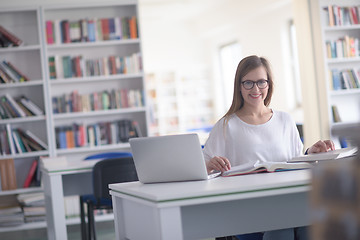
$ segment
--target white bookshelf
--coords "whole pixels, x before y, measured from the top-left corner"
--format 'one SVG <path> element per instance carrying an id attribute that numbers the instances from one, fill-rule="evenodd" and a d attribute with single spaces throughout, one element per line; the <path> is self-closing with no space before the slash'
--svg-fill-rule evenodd
<path id="1" fill-rule="evenodd" d="M 117 74 L 102 76 L 87 76 L 72 78 L 50 79 L 48 61 L 49 56 L 81 55 L 85 58 L 98 58 L 112 55 L 119 56 L 127 56 L 136 53 L 142 54 L 139 22 L 137 22 L 139 37 L 135 39 L 123 39 L 103 41 L 47 44 L 46 35 L 46 20 L 65 20 L 74 21 L 82 19 L 91 19 L 138 16 L 138 9 L 137 0 L 122 0 L 117 1 L 82 4 L 49 5 L 19 8 L 0 8 L 0 24 L 24 41 L 23 46 L 7 48 L 0 48 L 0 59 L 14 62 L 32 80 L 22 83 L 0 84 L 0 96 L 7 94 L 14 96 L 24 95 L 28 97 L 45 111 L 45 116 L 39 116 L 0 120 L 0 126 L 10 125 L 15 128 L 20 127 L 25 130 L 30 130 L 48 145 L 49 150 L 19 154 L 13 154 L 0 156 L 0 160 L 14 157 L 16 170 L 18 189 L 10 191 L 0 191 L 0 197 L 12 198 L 18 194 L 30 191 L 43 191 L 40 188 L 21 189 L 33 159 L 43 156 L 65 156 L 69 159 L 80 160 L 91 154 L 109 151 L 130 151 L 130 143 L 120 143 L 97 146 L 89 146 L 66 149 L 57 149 L 55 127 L 70 125 L 74 123 L 81 124 L 93 124 L 108 121 L 116 121 L 124 119 L 131 119 L 137 121 L 143 137 L 148 135 L 148 122 L 147 118 L 148 112 L 146 105 L 144 86 L 144 72 Z M 76 90 L 82 94 L 88 94 L 95 91 L 122 89 L 138 89 L 144 93 L 144 106 L 84 112 L 74 112 L 57 114 L 53 112 L 52 98 Z M 10 228 L 0 228 L 0 232 L 13 231 L 41 228 L 46 227 L 46 222 L 32 223 Z M 112 215 L 98 218 L 105 221 L 113 218 Z M 72 224 L 73 220 L 69 220 L 67 224 Z"/>
<path id="2" fill-rule="evenodd" d="M 44 111 L 45 115 L 4 119 L 0 119 L 0 126 L 3 128 L 9 125 L 11 129 L 18 128 L 25 130 L 29 130 L 43 141 L 47 143 L 49 138 L 48 117 L 46 109 L 47 100 L 46 97 L 45 76 L 43 57 L 43 44 L 41 34 L 41 12 L 38 7 L 4 8 L 0 8 L 0 24 L 6 29 L 11 32 L 23 41 L 23 45 L 16 47 L 0 48 L 0 61 L 6 60 L 12 63 L 26 75 L 31 81 L 5 84 L 0 84 L 0 96 L 7 94 L 15 98 L 24 95 L 36 104 Z M 22 187 L 33 160 L 41 156 L 49 154 L 48 150 L 43 151 L 38 151 L 22 153 L 15 153 L 0 155 L 0 161 L 3 159 L 13 158 L 16 170 L 17 185 L 18 189 L 14 191 L 1 191 L 0 196 L 9 196 L 23 192 L 34 191 L 38 191 L 38 188 L 23 189 Z"/>
<path id="3" fill-rule="evenodd" d="M 335 41 L 346 36 L 356 38 L 360 40 L 360 24 L 342 25 L 329 26 L 328 19 L 328 12 L 323 9 L 335 5 L 341 7 L 349 7 L 358 6 L 359 2 L 354 0 L 338 1 L 329 1 L 319 0 L 322 35 L 323 50 L 324 56 L 323 56 L 326 74 L 328 106 L 329 132 L 333 127 L 342 125 L 343 126 L 352 124 L 360 121 L 360 88 L 344 89 L 333 90 L 332 85 L 332 78 L 330 72 L 332 69 L 336 69 L 340 71 L 353 68 L 360 72 L 360 56 L 329 58 L 328 57 L 326 45 L 326 41 Z M 332 111 L 332 107 L 334 104 L 337 108 L 342 122 L 334 122 Z M 341 147 L 338 138 L 332 136 L 331 138 L 335 143 L 337 147 Z"/>
<path id="4" fill-rule="evenodd" d="M 63 94 L 67 94 L 76 89 L 81 94 L 89 94 L 93 91 L 117 89 L 123 88 L 132 89 L 144 89 L 144 75 L 142 72 L 138 73 L 120 74 L 101 76 L 86 76 L 73 78 L 59 79 L 50 79 L 47 67 L 47 76 L 50 98 Z M 127 56 L 136 53 L 141 53 L 141 42 L 140 37 L 135 39 L 127 39 L 87 42 L 45 44 L 45 60 L 50 56 L 58 55 L 62 56 L 69 55 L 81 55 L 85 59 L 104 57 L 112 55 L 119 56 Z M 43 26 L 47 20 L 65 20 L 74 21 L 82 19 L 125 17 L 137 16 L 137 1 L 119 1 L 117 2 L 102 4 L 94 4 L 85 6 L 79 5 L 49 6 L 43 8 Z M 91 124 L 104 121 L 114 121 L 124 119 L 131 119 L 135 120 L 139 123 L 142 135 L 147 136 L 147 112 L 146 107 L 136 107 L 104 110 L 81 112 L 62 113 L 56 114 L 50 105 L 50 110 L 52 129 L 52 140 L 56 146 L 55 133 L 55 127 L 62 126 L 67 124 L 78 123 Z M 111 146 L 83 147 L 75 149 L 58 149 L 54 148 L 53 155 L 58 155 L 78 153 L 82 153 L 87 154 L 90 148 L 92 151 L 125 150 L 129 149 L 129 144 L 111 144 Z"/>

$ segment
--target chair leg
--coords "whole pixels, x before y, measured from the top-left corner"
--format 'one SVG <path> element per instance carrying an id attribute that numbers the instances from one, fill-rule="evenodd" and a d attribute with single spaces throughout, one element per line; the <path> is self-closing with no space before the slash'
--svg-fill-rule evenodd
<path id="1" fill-rule="evenodd" d="M 94 206 L 92 201 L 89 201 L 88 204 L 88 232 L 89 240 L 96 240 L 95 222 L 94 217 Z"/>
<path id="2" fill-rule="evenodd" d="M 81 239 L 83 240 L 87 240 L 86 222 L 85 219 L 84 202 L 84 201 L 82 196 L 80 196 L 80 212 L 81 228 Z"/>

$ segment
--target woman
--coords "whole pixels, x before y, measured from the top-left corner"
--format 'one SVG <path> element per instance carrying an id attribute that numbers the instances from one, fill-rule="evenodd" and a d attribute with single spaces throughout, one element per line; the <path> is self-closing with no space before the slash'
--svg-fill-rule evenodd
<path id="1" fill-rule="evenodd" d="M 217 171 L 223 172 L 229 170 L 233 166 L 250 163 L 254 163 L 258 160 L 273 162 L 280 161 L 287 161 L 293 157 L 301 155 L 303 150 L 303 145 L 300 138 L 294 121 L 287 113 L 274 110 L 268 107 L 271 101 L 274 87 L 272 74 L 269 63 L 265 58 L 254 56 L 249 56 L 240 61 L 235 76 L 233 100 L 230 108 L 226 114 L 215 124 L 205 145 L 204 150 L 204 155 L 208 172 Z M 293 239 L 302 232 L 305 228 L 299 228 L 295 229 L 290 229 L 266 232 L 263 239 Z M 325 141 L 319 141 L 308 149 L 307 153 L 325 152 L 330 149 L 334 151 L 334 145 L 332 141 L 327 140 Z"/>

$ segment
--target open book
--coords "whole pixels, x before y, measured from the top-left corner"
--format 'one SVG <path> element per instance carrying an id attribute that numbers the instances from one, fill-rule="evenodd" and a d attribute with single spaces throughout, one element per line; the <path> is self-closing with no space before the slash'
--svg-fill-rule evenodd
<path id="1" fill-rule="evenodd" d="M 357 152 L 357 147 L 350 147 L 346 148 L 338 149 L 331 151 L 311 154 L 295 157 L 287 161 L 293 163 L 298 162 L 313 162 L 327 160 L 331 160 L 338 159 L 346 157 L 354 156 Z"/>
<path id="2" fill-rule="evenodd" d="M 310 168 L 313 166 L 309 163 L 303 162 L 296 163 L 278 162 L 263 162 L 257 161 L 256 163 L 252 165 L 250 164 L 246 164 L 233 167 L 229 170 L 222 173 L 222 176 L 226 177 L 228 176 L 232 176 L 248 174 L 252 173 L 265 172 L 285 171 L 292 170 L 305 169 Z"/>

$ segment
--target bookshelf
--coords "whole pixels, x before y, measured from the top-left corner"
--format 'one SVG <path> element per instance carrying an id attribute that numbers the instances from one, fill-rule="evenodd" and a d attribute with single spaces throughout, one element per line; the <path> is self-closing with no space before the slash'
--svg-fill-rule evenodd
<path id="1" fill-rule="evenodd" d="M 360 121 L 360 51 L 359 47 L 360 33 L 359 10 L 358 2 L 350 0 L 346 1 L 332 1 L 330 5 L 327 1 L 320 1 L 320 17 L 322 33 L 323 52 L 323 56 L 326 74 L 328 106 L 328 115 L 330 131 L 334 127 L 340 125 L 345 126 Z M 337 137 L 331 136 L 337 147 L 343 146 Z M 339 116 L 334 119 L 334 114 Z"/>
<path id="2" fill-rule="evenodd" d="M 2 154 L 0 160 L 10 158 L 14 159 L 17 181 L 17 190 L 0 191 L 0 198 L 10 198 L 23 192 L 42 191 L 41 187 L 22 188 L 23 184 L 34 159 L 44 156 L 65 156 L 69 159 L 75 161 L 95 153 L 110 151 L 130 151 L 130 145 L 126 142 L 117 140 L 95 145 L 87 144 L 74 147 L 59 148 L 56 132 L 58 128 L 76 125 L 86 126 L 99 125 L 106 122 L 115 123 L 124 120 L 130 120 L 136 127 L 137 135 L 148 136 L 148 125 L 144 86 L 144 75 L 142 66 L 140 28 L 137 20 L 138 12 L 137 0 L 125 0 L 102 3 L 53 5 L 47 4 L 43 6 L 8 8 L 0 8 L 0 24 L 23 41 L 21 46 L 0 48 L 0 60 L 12 61 L 30 79 L 29 81 L 0 84 L 0 97 L 7 94 L 15 98 L 24 95 L 44 111 L 42 115 L 0 119 L 0 130 L 15 129 L 29 130 L 48 146 L 45 150 L 31 152 Z M 55 30 L 55 25 L 65 20 L 69 23 L 76 22 L 81 22 L 85 25 L 89 19 L 96 22 L 103 28 L 93 28 L 98 31 L 95 39 L 63 43 L 58 34 L 49 43 L 48 34 L 48 25 L 52 22 L 54 34 L 59 33 L 59 29 Z M 64 112 L 60 112 L 55 109 L 59 106 L 54 104 L 55 99 L 65 97 L 68 105 L 72 104 L 69 98 L 75 95 L 82 101 L 82 106 L 94 104 L 94 93 L 101 94 L 103 108 L 81 108 Z M 98 36 L 106 31 L 113 32 L 102 25 L 117 21 L 117 30 L 113 38 L 105 39 Z M 9 228 L 1 228 L 0 232 L 20 230 L 44 227 L 46 223 L 38 223 Z M 65 57 L 72 60 L 71 71 L 73 67 L 76 74 L 65 76 L 63 65 L 58 62 Z M 96 72 L 92 67 L 100 62 L 101 71 Z M 49 66 L 49 57 L 57 58 L 53 65 Z M 56 73 L 58 77 L 54 77 L 54 66 L 59 68 Z M 127 103 L 120 102 L 120 96 Z M 122 32 L 118 31 L 120 24 Z"/>
<path id="3" fill-rule="evenodd" d="M 146 75 L 146 85 L 148 101 L 148 106 L 150 110 L 150 131 L 151 135 L 158 135 L 175 134 L 181 132 L 196 132 L 200 135 L 201 139 L 204 131 L 203 126 L 212 126 L 213 122 L 213 101 L 207 93 L 211 91 L 209 80 L 205 73 L 182 75 L 174 71 L 162 72 L 156 71 Z"/>
<path id="4" fill-rule="evenodd" d="M 42 9 L 43 13 L 44 40 L 48 34 L 47 23 L 53 23 L 53 28 L 50 32 L 55 32 L 54 43 L 46 42 L 44 49 L 45 60 L 48 64 L 48 58 L 54 57 L 60 60 L 55 60 L 56 73 L 57 77 L 52 77 L 51 68 L 47 67 L 46 72 L 49 88 L 49 97 L 52 103 L 49 111 L 52 125 L 51 132 L 52 140 L 55 144 L 52 152 L 53 156 L 60 155 L 77 156 L 82 153 L 86 155 L 90 152 L 129 149 L 129 144 L 119 141 L 95 146 L 90 144 L 79 147 L 63 149 L 58 148 L 56 129 L 75 124 L 89 126 L 103 122 L 114 122 L 124 119 L 130 119 L 138 123 L 140 135 L 147 136 L 147 112 L 144 97 L 144 75 L 142 70 L 141 51 L 141 44 L 138 26 L 136 33 L 128 36 L 124 33 L 124 25 L 122 25 L 122 32 L 107 40 L 98 36 L 94 39 L 88 33 L 88 39 L 83 41 L 62 42 L 56 34 L 61 26 L 61 22 L 68 21 L 70 25 L 77 22 L 86 20 L 89 26 L 91 20 L 98 28 L 105 21 L 114 21 L 120 23 L 126 19 L 134 19 L 137 15 L 137 1 L 123 1 L 112 4 L 95 4 L 84 7 L 83 5 L 76 6 L 72 5 L 62 6 L 47 6 Z M 69 76 L 65 71 L 60 70 L 64 69 L 64 59 L 67 55 L 73 58 L 80 56 L 82 74 Z M 111 103 L 112 99 L 125 97 L 129 103 L 124 105 L 122 101 L 118 106 L 102 106 L 96 109 L 96 99 L 103 99 L 105 91 Z M 55 109 L 60 101 L 53 100 L 62 97 L 69 101 L 73 95 L 77 95 L 72 102 L 73 110 L 62 112 Z M 100 62 L 100 69 L 108 65 L 117 67 L 117 72 L 106 69 L 98 73 L 89 66 L 95 65 Z M 77 98 L 82 100 L 82 109 L 76 111 L 74 105 Z M 126 66 L 126 71 L 120 70 L 119 65 L 123 66 L 124 61 Z M 106 32 L 103 28 L 100 35 L 104 37 Z M 86 105 L 83 101 L 92 103 Z M 63 59 L 63 64 L 58 64 Z M 116 62 L 110 58 L 116 58 Z"/>
<path id="5" fill-rule="evenodd" d="M 27 81 L 21 81 L 17 80 L 13 82 L 7 83 L 2 82 L 0 85 L 0 95 L 2 99 L 7 95 L 14 99 L 24 96 L 29 99 L 43 111 L 41 114 L 12 117 L 7 118 L 2 116 L 0 120 L 0 127 L 2 135 L 1 143 L 2 147 L 1 150 L 0 161 L 7 159 L 14 159 L 14 163 L 16 170 L 16 181 L 18 190 L 0 191 L 1 197 L 11 196 L 19 192 L 38 191 L 38 188 L 22 188 L 24 182 L 33 160 L 49 153 L 48 149 L 20 151 L 16 149 L 5 148 L 4 145 L 9 143 L 8 137 L 10 133 L 19 128 L 24 131 L 30 131 L 43 142 L 47 143 L 49 138 L 48 117 L 46 109 L 46 87 L 45 80 L 41 31 L 40 13 L 40 9 L 36 7 L 24 7 L 22 8 L 10 8 L 4 9 L 0 8 L 0 22 L 2 27 L 16 36 L 23 41 L 21 45 L 12 47 L 0 48 L 0 61 L 2 65 L 4 61 L 11 63 L 27 77 Z"/>

